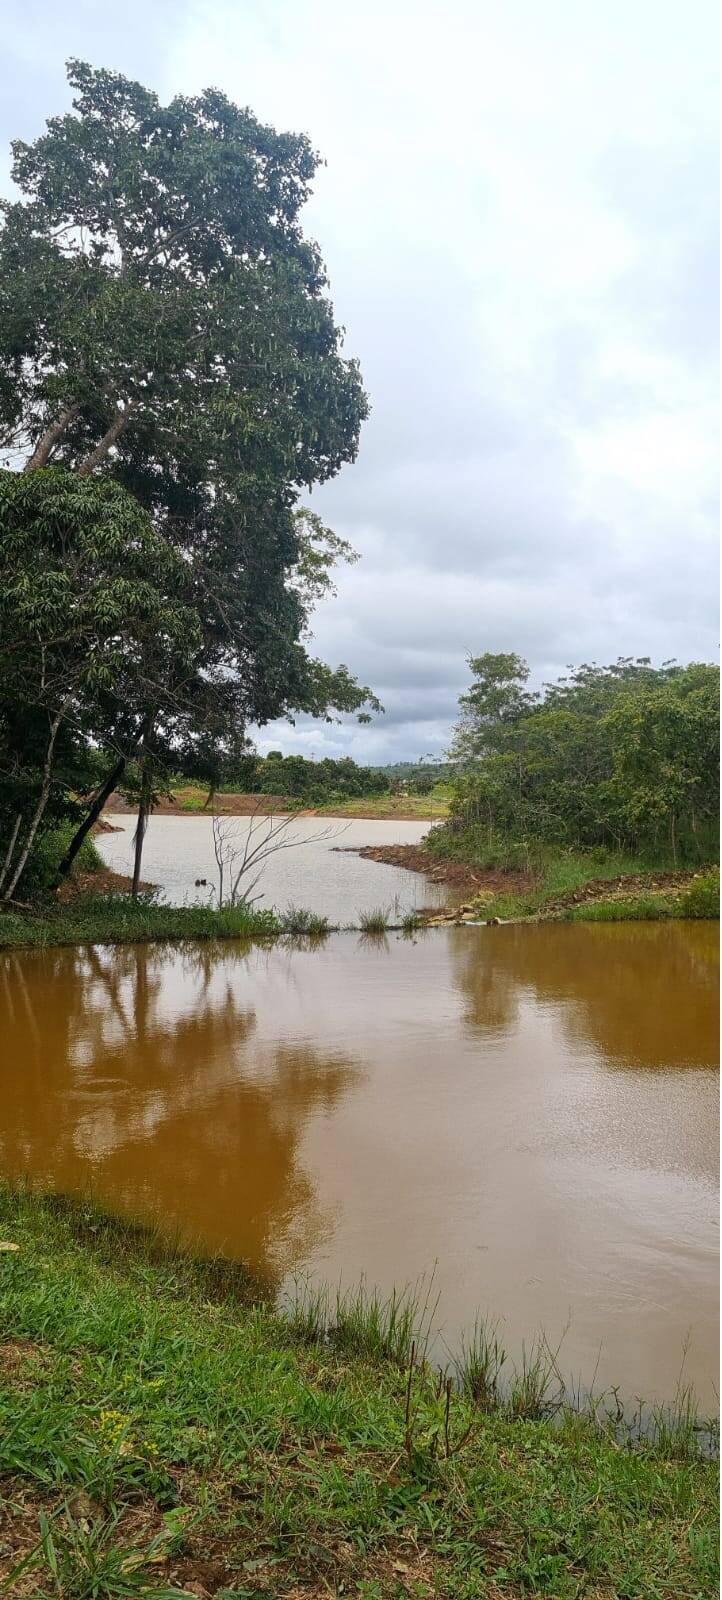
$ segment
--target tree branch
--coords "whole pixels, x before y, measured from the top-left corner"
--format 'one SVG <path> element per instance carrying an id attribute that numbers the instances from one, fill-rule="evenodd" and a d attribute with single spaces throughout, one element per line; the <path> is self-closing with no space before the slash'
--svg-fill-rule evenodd
<path id="1" fill-rule="evenodd" d="M 78 475 L 87 475 L 105 458 L 127 427 L 132 415 L 139 405 L 139 399 L 129 401 L 125 407 L 117 410 L 113 421 L 100 441 L 81 463 L 78 469 Z"/>
<path id="2" fill-rule="evenodd" d="M 76 402 L 65 410 L 56 421 L 49 426 L 38 441 L 30 457 L 23 468 L 24 472 L 30 472 L 45 467 L 55 447 L 81 408 Z"/>

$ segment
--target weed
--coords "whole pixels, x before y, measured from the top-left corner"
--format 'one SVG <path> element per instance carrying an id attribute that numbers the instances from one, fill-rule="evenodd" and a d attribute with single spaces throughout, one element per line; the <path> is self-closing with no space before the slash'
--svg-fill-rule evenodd
<path id="1" fill-rule="evenodd" d="M 358 926 L 362 933 L 369 935 L 381 935 L 387 932 L 390 924 L 389 914 L 383 907 L 377 907 L 368 911 L 359 913 L 359 921 Z"/>
<path id="2" fill-rule="evenodd" d="M 323 937 L 331 930 L 329 919 L 322 915 L 314 913 L 307 909 L 289 904 L 280 917 L 280 927 L 282 932 L 297 935 L 306 935 L 310 937 Z"/>
<path id="3" fill-rule="evenodd" d="M 506 1352 L 498 1337 L 497 1324 L 491 1323 L 485 1318 L 477 1317 L 471 1339 L 462 1338 L 460 1355 L 455 1365 L 458 1386 L 476 1406 L 485 1411 L 492 1410 L 499 1404 L 501 1375 L 507 1359 Z"/>
<path id="4" fill-rule="evenodd" d="M 707 871 L 694 877 L 689 888 L 681 897 L 685 915 L 689 918 L 699 918 L 720 919 L 720 867 L 712 867 Z"/>

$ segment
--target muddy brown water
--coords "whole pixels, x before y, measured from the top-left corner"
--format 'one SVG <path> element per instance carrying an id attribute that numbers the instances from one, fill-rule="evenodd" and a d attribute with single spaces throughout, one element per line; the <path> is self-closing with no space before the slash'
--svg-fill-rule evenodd
<path id="1" fill-rule="evenodd" d="M 352 1284 L 362 1275 L 385 1289 L 435 1270 L 439 1336 L 453 1349 L 479 1309 L 501 1318 L 503 1338 L 514 1353 L 541 1326 L 554 1341 L 566 1330 L 560 1360 L 567 1373 L 619 1384 L 626 1396 L 671 1397 L 682 1363 L 705 1403 L 713 1403 L 717 1352 L 717 926 L 700 924 L 453 928 L 371 942 L 352 934 L 333 935 L 319 948 L 222 946 L 93 948 L 6 953 L 0 957 L 0 1036 L 3 1040 L 0 1169 L 66 1191 L 91 1191 L 113 1209 L 175 1228 L 197 1243 L 249 1261 L 277 1288 L 299 1271 Z"/>

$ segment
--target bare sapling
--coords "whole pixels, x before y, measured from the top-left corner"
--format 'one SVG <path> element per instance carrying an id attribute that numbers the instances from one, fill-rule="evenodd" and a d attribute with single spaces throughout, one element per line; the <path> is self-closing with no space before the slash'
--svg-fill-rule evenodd
<path id="1" fill-rule="evenodd" d="M 241 905 L 250 906 L 263 897 L 262 893 L 255 893 L 268 858 L 280 852 L 309 842 L 292 827 L 297 820 L 294 814 L 277 814 L 262 812 L 260 799 L 249 818 L 240 819 L 214 811 L 212 824 L 214 853 L 218 872 L 218 886 L 212 890 L 219 909 Z M 313 843 L 321 843 L 337 837 L 345 829 L 331 825 L 314 836 Z"/>

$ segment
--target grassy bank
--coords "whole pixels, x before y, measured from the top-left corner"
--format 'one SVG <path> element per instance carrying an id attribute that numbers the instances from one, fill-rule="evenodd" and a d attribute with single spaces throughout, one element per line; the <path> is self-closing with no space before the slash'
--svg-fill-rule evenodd
<path id="1" fill-rule="evenodd" d="M 481 914 L 510 920 L 558 915 L 573 920 L 643 920 L 673 918 L 719 918 L 720 870 L 715 863 L 687 869 L 664 859 L 653 862 L 620 853 L 599 850 L 587 852 L 538 845 L 530 841 L 514 843 L 488 839 L 485 829 L 448 827 L 433 830 L 424 843 L 432 863 L 465 863 L 477 873 L 509 873 L 509 886 L 475 894 L 472 901 Z"/>
<path id="2" fill-rule="evenodd" d="M 145 898 L 134 901 L 127 895 L 90 896 L 59 904 L 38 905 L 33 912 L 0 913 L 0 948 L 56 946 L 96 943 L 116 944 L 168 941 L 252 938 L 270 937 L 282 931 L 281 922 L 272 911 L 243 908 L 217 910 L 202 906 L 176 907 L 153 903 Z"/>
<path id="3" fill-rule="evenodd" d="M 296 795 L 249 793 L 220 789 L 214 797 L 214 809 L 221 813 L 245 815 L 267 807 L 271 813 L 303 812 L 321 816 L 378 820 L 440 820 L 449 815 L 450 787 L 439 783 L 430 793 L 423 795 L 386 793 L 348 798 L 342 796 Z M 212 814 L 207 787 L 189 782 L 172 786 L 172 800 L 160 801 L 155 814 L 176 815 Z"/>
<path id="4" fill-rule="evenodd" d="M 549 1421 L 529 1387 L 503 1403 L 479 1377 L 478 1360 L 466 1363 L 467 1393 L 449 1390 L 438 1376 L 409 1359 L 410 1328 L 397 1315 L 395 1338 L 377 1336 L 390 1324 L 359 1300 L 335 1335 L 320 1333 L 316 1301 L 289 1322 L 256 1302 L 240 1275 L 160 1252 L 144 1234 L 99 1219 L 91 1209 L 0 1193 L 2 1342 L 0 1348 L 0 1587 L 10 1594 L 116 1600 L 187 1593 L 245 1600 L 448 1596 L 456 1600 L 512 1600 L 523 1595 L 670 1600 L 707 1600 L 716 1590 L 716 1468 L 699 1455 L 690 1416 L 661 1431 L 655 1443 L 621 1443 L 613 1430 L 572 1414 Z"/>

